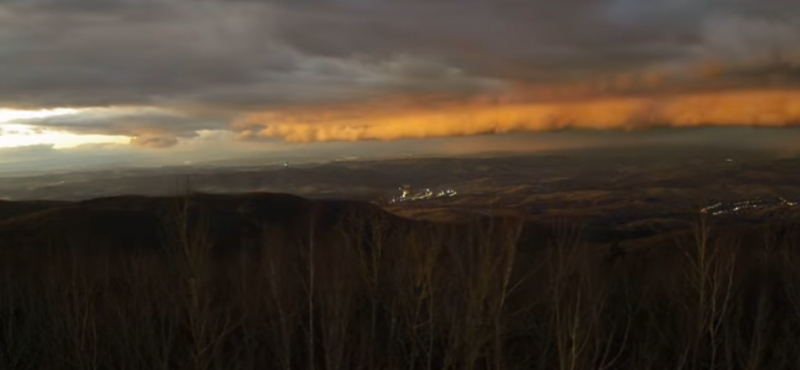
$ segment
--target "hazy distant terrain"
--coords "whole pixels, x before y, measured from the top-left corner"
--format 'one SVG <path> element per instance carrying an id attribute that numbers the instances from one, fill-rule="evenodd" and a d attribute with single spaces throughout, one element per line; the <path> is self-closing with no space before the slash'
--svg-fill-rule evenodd
<path id="1" fill-rule="evenodd" d="M 231 167 L 194 166 L 147 169 L 124 169 L 102 172 L 80 172 L 24 177 L 3 178 L 0 182 L 0 197 L 9 200 L 78 200 L 117 195 L 176 195 L 188 189 L 205 193 L 248 193 L 259 192 L 288 193 L 315 199 L 345 199 L 371 202 L 398 215 L 423 219 L 461 221 L 477 215 L 516 215 L 532 221 L 559 219 L 578 220 L 590 228 L 599 228 L 628 238 L 649 236 L 678 229 L 704 206 L 716 217 L 730 221 L 760 221 L 764 218 L 791 218 L 800 208 L 795 205 L 800 198 L 800 158 L 777 156 L 759 152 L 729 149 L 664 147 L 649 149 L 580 150 L 527 155 L 490 155 L 443 158 L 409 158 L 374 161 L 360 160 L 261 166 Z M 401 186 L 409 190 L 408 198 L 401 200 Z"/>
<path id="2" fill-rule="evenodd" d="M 486 156 L 466 158 L 414 158 L 226 168 L 198 167 L 139 169 L 4 178 L 0 208 L 0 368 L 61 369 L 133 368 L 436 369 L 795 369 L 800 362 L 795 341 L 800 330 L 799 221 L 798 159 L 742 151 L 655 149 L 647 151 L 578 151 L 526 156 Z"/>

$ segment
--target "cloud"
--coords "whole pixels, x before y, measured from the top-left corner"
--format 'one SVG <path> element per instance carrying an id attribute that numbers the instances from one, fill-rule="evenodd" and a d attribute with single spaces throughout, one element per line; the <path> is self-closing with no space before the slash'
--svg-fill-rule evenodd
<path id="1" fill-rule="evenodd" d="M 4 2 L 0 7 L 0 67 L 5 72 L 0 84 L 0 104 L 20 106 L 101 106 L 112 105 L 209 106 L 234 109 L 360 100 L 385 93 L 482 91 L 507 83 L 545 83 L 573 81 L 672 66 L 694 65 L 701 59 L 716 57 L 728 64 L 769 47 L 790 55 L 796 51 L 798 28 L 796 13 L 800 6 L 794 1 L 746 2 L 739 0 L 658 0 L 645 5 L 633 0 L 491 1 L 392 1 L 388 0 L 278 1 L 106 0 L 28 0 Z"/>
<path id="2" fill-rule="evenodd" d="M 241 139 L 266 138 L 277 138 L 290 142 L 306 142 L 384 140 L 479 135 L 527 131 L 532 132 L 568 129 L 629 130 L 661 127 L 746 126 L 782 127 L 800 125 L 800 90 L 746 90 L 735 91 L 682 94 L 675 96 L 636 96 L 561 102 L 520 102 L 505 104 L 480 102 L 470 105 L 460 104 L 412 110 L 405 108 L 398 111 L 375 111 L 367 115 L 354 116 L 348 111 L 336 111 L 254 114 L 235 123 L 233 127 L 241 132 Z"/>
<path id="3" fill-rule="evenodd" d="M 79 114 L 27 121 L 30 125 L 79 133 L 129 136 L 134 147 L 174 148 L 200 131 L 232 129 L 243 138 L 269 138 L 297 142 L 322 141 L 383 140 L 570 128 L 616 129 L 660 125 L 780 125 L 781 117 L 795 118 L 790 108 L 772 108 L 800 84 L 800 4 L 795 0 L 561 0 L 557 1 L 329 0 L 8 0 L 0 3 L 0 107 L 32 108 L 83 107 Z"/>
<path id="4" fill-rule="evenodd" d="M 450 91 L 480 87 L 488 79 L 461 73 L 458 68 L 426 56 L 396 54 L 379 56 L 350 54 L 337 56 L 302 52 L 282 37 L 278 27 L 287 24 L 282 17 L 290 15 L 278 4 L 269 2 L 177 1 L 155 1 L 135 2 L 109 0 L 109 5 L 93 8 L 94 1 L 75 0 L 74 5 L 66 5 L 64 1 L 13 2 L 9 5 L 0 5 L 0 68 L 8 72 L 0 82 L 0 103 L 19 107 L 57 106 L 157 105 L 162 106 L 216 106 L 221 109 L 351 99 L 388 92 L 440 89 Z"/>
<path id="5" fill-rule="evenodd" d="M 168 148 L 173 146 L 177 144 L 178 140 L 172 137 L 167 137 L 151 136 L 147 135 L 145 136 L 138 136 L 131 138 L 131 144 L 134 145 L 149 148 Z"/>
<path id="6" fill-rule="evenodd" d="M 66 131 L 77 134 L 92 135 L 114 135 L 131 137 L 131 144 L 153 148 L 166 148 L 176 145 L 179 138 L 191 138 L 198 135 L 198 131 L 215 129 L 224 126 L 230 117 L 224 116 L 190 114 L 183 112 L 157 108 L 139 107 L 110 107 L 108 108 L 92 108 L 79 110 L 73 113 L 40 118 L 15 120 L 11 122 L 35 127 L 40 130 L 46 129 Z"/>

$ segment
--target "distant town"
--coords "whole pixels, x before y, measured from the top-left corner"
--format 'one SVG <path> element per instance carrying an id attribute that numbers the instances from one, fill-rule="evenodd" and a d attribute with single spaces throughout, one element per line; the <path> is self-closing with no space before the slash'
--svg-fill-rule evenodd
<path id="1" fill-rule="evenodd" d="M 458 194 L 456 190 L 448 188 L 447 189 L 433 190 L 429 188 L 425 188 L 417 191 L 414 191 L 410 185 L 399 186 L 400 195 L 396 197 L 391 198 L 390 203 L 399 203 L 403 202 L 416 201 L 439 198 L 445 198 L 454 197 Z"/>
<path id="2" fill-rule="evenodd" d="M 700 211 L 703 213 L 707 213 L 716 216 L 728 214 L 733 214 L 748 210 L 753 210 L 769 208 L 784 207 L 795 207 L 799 203 L 795 201 L 791 201 L 781 197 L 775 198 L 759 198 L 735 202 L 730 202 L 724 203 L 720 202 L 704 208 Z"/>

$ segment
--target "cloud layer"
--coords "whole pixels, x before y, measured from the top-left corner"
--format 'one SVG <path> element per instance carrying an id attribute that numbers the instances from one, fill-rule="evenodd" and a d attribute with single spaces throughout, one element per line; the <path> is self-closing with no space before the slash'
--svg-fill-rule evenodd
<path id="1" fill-rule="evenodd" d="M 202 130 L 233 130 L 243 138 L 276 138 L 292 142 L 382 140 L 576 128 L 611 129 L 700 125 L 791 125 L 799 120 L 795 101 L 800 91 L 800 3 L 795 0 L 561 0 L 557 1 L 483 0 L 327 0 L 7 0 L 0 3 L 0 108 L 85 108 L 79 114 L 30 120 L 26 124 L 78 133 L 129 136 L 133 145 L 163 149 L 193 138 Z"/>
<path id="2" fill-rule="evenodd" d="M 291 142 L 384 140 L 506 133 L 524 131 L 547 131 L 567 129 L 627 130 L 661 127 L 732 126 L 751 126 L 782 127 L 800 125 L 800 90 L 756 90 L 684 94 L 673 96 L 620 97 L 566 102 L 540 102 L 493 104 L 485 103 L 446 105 L 439 108 L 376 112 L 354 115 L 349 111 L 326 111 L 311 113 L 274 113 L 254 114 L 235 123 L 233 127 L 240 130 L 242 138 L 278 138 Z"/>
<path id="3" fill-rule="evenodd" d="M 217 129 L 226 124 L 226 117 L 215 117 L 209 114 L 201 115 L 158 108 L 138 107 L 111 107 L 107 108 L 89 108 L 79 110 L 71 114 L 57 115 L 47 117 L 19 120 L 14 121 L 42 129 L 66 131 L 79 134 L 96 135 L 114 135 L 127 136 L 131 138 L 130 142 L 134 145 L 153 148 L 167 148 L 176 145 L 179 138 L 191 138 L 197 136 L 199 131 Z"/>

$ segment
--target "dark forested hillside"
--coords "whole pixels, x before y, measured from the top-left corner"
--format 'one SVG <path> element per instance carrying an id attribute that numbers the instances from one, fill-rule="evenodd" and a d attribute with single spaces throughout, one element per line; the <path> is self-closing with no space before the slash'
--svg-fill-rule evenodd
<path id="1" fill-rule="evenodd" d="M 564 219 L 535 224 L 511 217 L 476 217 L 468 223 L 439 223 L 398 217 L 366 202 L 311 200 L 280 194 L 217 195 L 194 194 L 180 197 L 112 197 L 73 203 L 3 203 L 0 239 L 0 368 L 7 369 L 402 369 L 665 369 L 790 369 L 800 364 L 795 342 L 800 329 L 799 229 L 789 222 L 730 224 L 702 213 L 687 218 L 685 228 L 645 237 L 603 233 L 603 229 Z"/>

